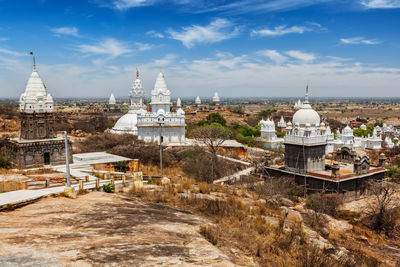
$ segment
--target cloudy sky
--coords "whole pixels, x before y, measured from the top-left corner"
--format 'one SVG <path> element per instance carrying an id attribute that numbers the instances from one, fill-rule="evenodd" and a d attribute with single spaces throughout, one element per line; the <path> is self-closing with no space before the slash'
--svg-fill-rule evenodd
<path id="1" fill-rule="evenodd" d="M 303 95 L 305 84 L 309 81 L 312 96 L 369 97 L 400 97 L 400 0 L 62 0 L 0 0 L 0 98 L 17 97 L 22 93 L 32 68 L 31 50 L 36 54 L 39 73 L 54 97 L 108 97 L 112 90 L 117 97 L 127 97 L 135 74 L 135 69 L 139 68 L 147 94 L 153 87 L 159 69 L 163 71 L 173 96 L 210 96 L 217 90 L 222 97 L 235 96 L 294 97 Z"/>

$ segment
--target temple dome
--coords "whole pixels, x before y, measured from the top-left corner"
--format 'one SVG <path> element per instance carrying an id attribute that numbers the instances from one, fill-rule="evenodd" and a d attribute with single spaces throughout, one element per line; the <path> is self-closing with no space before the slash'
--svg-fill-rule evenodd
<path id="1" fill-rule="evenodd" d="M 306 126 L 304 125 L 309 124 L 312 126 L 318 126 L 320 123 L 320 117 L 318 113 L 314 110 L 312 108 L 308 103 L 304 103 L 301 109 L 296 112 L 293 117 L 293 124 L 297 124 L 301 126 Z"/>
<path id="2" fill-rule="evenodd" d="M 220 102 L 220 100 L 219 96 L 217 92 L 216 91 L 213 97 L 213 102 L 215 103 Z"/>
<path id="3" fill-rule="evenodd" d="M 116 100 L 114 95 L 112 92 L 109 98 L 109 105 L 115 105 L 116 104 Z"/>
<path id="4" fill-rule="evenodd" d="M 353 129 L 348 125 L 343 129 L 342 134 L 343 135 L 349 135 L 347 136 L 353 135 Z"/>
<path id="5" fill-rule="evenodd" d="M 201 104 L 201 100 L 199 96 L 197 96 L 195 100 L 195 104 L 200 105 Z"/>
<path id="6" fill-rule="evenodd" d="M 120 118 L 110 132 L 114 133 L 123 134 L 125 133 L 130 134 L 137 134 L 137 114 L 132 110 L 129 111 L 129 112 Z"/>

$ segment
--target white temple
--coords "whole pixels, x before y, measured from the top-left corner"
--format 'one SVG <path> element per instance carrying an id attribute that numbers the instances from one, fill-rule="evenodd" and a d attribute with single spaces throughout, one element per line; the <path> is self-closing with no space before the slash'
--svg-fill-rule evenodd
<path id="1" fill-rule="evenodd" d="M 181 100 L 178 96 L 178 98 L 176 102 L 176 107 L 179 107 L 179 109 L 182 105 Z"/>
<path id="2" fill-rule="evenodd" d="M 37 71 L 35 63 L 33 69 L 33 70 L 27 84 L 25 92 L 21 94 L 19 102 L 19 109 L 21 113 L 52 113 L 54 109 L 54 104 L 52 96 L 46 92 L 46 88 L 44 83 L 41 79 Z"/>
<path id="3" fill-rule="evenodd" d="M 329 153 L 333 152 L 344 146 L 352 148 L 356 148 L 357 147 L 365 149 L 382 149 L 382 138 L 378 134 L 377 130 L 378 126 L 374 129 L 373 134 L 367 137 L 358 137 L 354 136 L 353 130 L 348 124 L 341 132 L 337 129 L 336 139 L 330 138 L 328 141 Z M 367 129 L 365 125 L 361 125 L 360 128 L 363 129 Z M 387 142 L 391 143 L 390 137 Z"/>
<path id="4" fill-rule="evenodd" d="M 220 100 L 219 96 L 217 92 L 216 91 L 212 99 L 213 103 L 213 105 L 219 105 L 220 104 Z"/>
<path id="5" fill-rule="evenodd" d="M 201 100 L 199 96 L 197 96 L 195 100 L 195 105 L 201 105 Z"/>
<path id="6" fill-rule="evenodd" d="M 166 144 L 171 143 L 183 143 L 186 141 L 185 136 L 185 113 L 180 107 L 175 114 L 171 112 L 170 107 L 172 104 L 170 100 L 171 93 L 168 89 L 164 78 L 164 74 L 160 72 L 157 77 L 154 88 L 151 93 L 151 112 L 143 112 L 138 114 L 137 118 L 138 138 L 147 142 L 160 142 L 160 132 L 161 130 L 162 143 Z"/>
<path id="7" fill-rule="evenodd" d="M 286 123 L 282 115 L 280 119 L 280 120 L 277 125 L 279 129 L 280 128 L 282 130 L 286 129 Z"/>
<path id="8" fill-rule="evenodd" d="M 130 94 L 130 100 L 131 104 L 130 104 L 128 113 L 121 117 L 117 122 L 111 131 L 112 133 L 119 134 L 131 134 L 136 135 L 138 134 L 137 123 L 137 115 L 146 112 L 146 107 L 144 103 L 145 94 L 143 86 L 141 82 L 138 70 L 137 69 L 136 79 L 133 84 Z"/>
<path id="9" fill-rule="evenodd" d="M 305 100 L 300 109 L 295 112 L 292 120 L 293 124 L 293 129 L 291 123 L 288 123 L 286 130 L 286 134 L 284 142 L 285 148 L 285 166 L 290 170 L 311 172 L 310 171 L 324 170 L 325 166 L 325 159 L 327 140 L 326 128 L 324 123 L 321 123 L 319 114 L 314 110 L 312 108 L 308 100 L 308 87 L 307 85 Z"/>
<path id="10" fill-rule="evenodd" d="M 116 104 L 116 100 L 114 95 L 112 92 L 109 98 L 108 104 L 111 105 L 115 105 Z"/>
<path id="11" fill-rule="evenodd" d="M 260 141 L 264 142 L 264 147 L 269 148 L 279 148 L 283 146 L 283 142 L 284 140 L 283 138 L 279 138 L 276 136 L 275 125 L 274 121 L 268 118 L 266 121 L 262 119 L 259 123 L 261 126 L 261 136 Z"/>
<path id="12" fill-rule="evenodd" d="M 301 109 L 303 104 L 300 100 L 300 99 L 295 103 L 294 108 L 294 110 L 298 110 Z"/>

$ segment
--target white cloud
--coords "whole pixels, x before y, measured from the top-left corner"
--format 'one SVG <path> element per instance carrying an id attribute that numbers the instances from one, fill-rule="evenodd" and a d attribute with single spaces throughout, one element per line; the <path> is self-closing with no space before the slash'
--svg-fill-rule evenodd
<path id="1" fill-rule="evenodd" d="M 123 11 L 130 8 L 138 7 L 143 6 L 151 5 L 155 2 L 152 0 L 115 0 L 113 1 L 112 2 L 112 7 L 119 10 Z"/>
<path id="2" fill-rule="evenodd" d="M 0 37 L 0 41 L 5 41 L 10 40 L 8 38 L 4 37 Z"/>
<path id="3" fill-rule="evenodd" d="M 150 92 L 153 87 L 158 72 L 161 67 L 166 76 L 166 81 L 174 97 L 181 96 L 195 97 L 197 95 L 211 97 L 216 90 L 223 97 L 297 97 L 304 94 L 304 86 L 308 80 L 313 81 L 309 91 L 312 96 L 328 96 L 351 97 L 357 96 L 372 97 L 400 97 L 398 86 L 400 82 L 400 68 L 392 68 L 369 65 L 352 59 L 345 59 L 322 55 L 318 55 L 318 61 L 299 61 L 286 55 L 286 51 L 276 50 L 277 53 L 288 57 L 287 64 L 279 65 L 267 58 L 262 57 L 257 53 L 241 54 L 221 53 L 205 58 L 197 58 L 193 60 L 184 59 L 171 54 L 161 57 L 154 57 L 151 61 L 147 59 L 133 64 L 108 64 L 108 62 L 98 65 L 62 64 L 46 64 L 42 61 L 39 65 L 39 73 L 46 82 L 49 92 L 56 97 L 108 97 L 111 91 L 116 95 L 128 97 L 127 93 L 132 85 L 135 75 L 135 68 L 139 68 L 146 91 Z M 19 97 L 31 72 L 31 57 L 14 57 L 10 55 L 0 54 L 0 79 L 2 83 L 0 94 L 4 97 Z"/>
<path id="4" fill-rule="evenodd" d="M 107 38 L 95 44 L 84 44 L 78 45 L 74 48 L 79 52 L 84 54 L 97 55 L 103 55 L 107 56 L 111 58 L 115 58 L 119 56 L 129 54 L 133 52 L 133 50 L 124 42 L 117 40 L 113 38 Z"/>
<path id="5" fill-rule="evenodd" d="M 168 32 L 171 38 L 177 40 L 181 41 L 183 45 L 189 48 L 192 47 L 196 44 L 207 44 L 219 42 L 223 40 L 230 39 L 236 37 L 239 33 L 239 27 L 234 26 L 232 22 L 226 19 L 220 18 L 215 20 L 206 26 L 194 25 L 182 28 L 182 31 L 178 32 L 171 29 Z"/>
<path id="6" fill-rule="evenodd" d="M 275 50 L 261 50 L 263 51 L 258 51 L 258 54 L 264 56 L 268 57 L 269 59 L 278 64 L 280 64 L 284 63 L 287 59 L 287 58 L 288 57 L 284 56 Z"/>
<path id="7" fill-rule="evenodd" d="M 315 60 L 316 58 L 316 56 L 314 54 L 310 53 L 306 53 L 301 51 L 295 50 L 289 50 L 291 51 L 287 51 L 286 54 L 293 58 L 297 59 L 298 60 L 306 62 L 311 62 Z"/>
<path id="8" fill-rule="evenodd" d="M 61 27 L 57 28 L 50 28 L 50 31 L 54 33 L 57 36 L 66 35 L 70 36 L 79 37 L 78 28 L 74 27 Z"/>
<path id="9" fill-rule="evenodd" d="M 0 46 L 0 53 L 13 56 L 24 56 L 28 55 L 26 52 L 26 54 L 4 48 L 1 48 Z"/>
<path id="10" fill-rule="evenodd" d="M 135 45 L 137 50 L 140 51 L 145 51 L 153 49 L 155 46 L 151 44 L 145 43 L 136 42 Z"/>
<path id="11" fill-rule="evenodd" d="M 355 37 L 351 38 L 341 38 L 340 41 L 343 44 L 361 44 L 370 45 L 374 45 L 382 43 L 381 41 L 374 39 L 366 39 L 362 37 Z"/>
<path id="12" fill-rule="evenodd" d="M 400 0 L 364 0 L 360 2 L 362 3 L 360 4 L 367 8 L 373 9 L 377 8 L 379 9 L 396 8 L 400 8 Z"/>
<path id="13" fill-rule="evenodd" d="M 165 36 L 161 33 L 157 32 L 153 30 L 146 32 L 146 35 L 148 35 L 155 38 L 164 38 Z"/>
<path id="14" fill-rule="evenodd" d="M 272 37 L 285 35 L 288 34 L 302 34 L 306 32 L 318 31 L 323 30 L 327 30 L 323 28 L 319 24 L 315 23 L 311 23 L 307 26 L 300 26 L 294 25 L 296 26 L 287 27 L 286 25 L 276 26 L 274 29 L 266 28 L 258 30 L 253 30 L 251 33 L 252 36 L 272 36 Z"/>

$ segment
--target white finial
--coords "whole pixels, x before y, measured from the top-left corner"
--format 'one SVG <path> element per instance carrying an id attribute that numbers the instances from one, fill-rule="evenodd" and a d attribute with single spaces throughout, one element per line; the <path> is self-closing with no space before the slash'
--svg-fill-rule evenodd
<path id="1" fill-rule="evenodd" d="M 307 82 L 306 90 L 305 99 L 304 103 L 307 104 L 309 103 L 309 91 L 308 84 Z"/>

